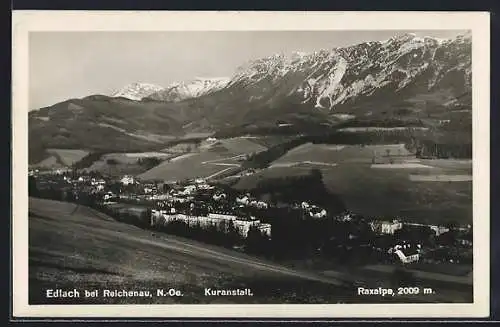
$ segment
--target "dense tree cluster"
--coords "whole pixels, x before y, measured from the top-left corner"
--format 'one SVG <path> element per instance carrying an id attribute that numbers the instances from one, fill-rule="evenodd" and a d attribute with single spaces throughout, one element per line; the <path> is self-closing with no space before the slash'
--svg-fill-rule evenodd
<path id="1" fill-rule="evenodd" d="M 284 143 L 276 145 L 272 147 L 265 151 L 260 152 L 252 155 L 243 163 L 243 167 L 248 168 L 256 168 L 260 169 L 265 168 L 272 162 L 282 156 L 288 151 L 306 142 L 307 141 L 303 138 L 300 137 Z"/>
<path id="2" fill-rule="evenodd" d="M 286 176 L 274 178 L 270 178 L 260 181 L 252 191 L 253 194 L 259 197 L 266 195 L 270 198 L 271 203 L 275 204 L 279 202 L 287 204 L 300 203 L 304 201 L 316 204 L 328 209 L 329 213 L 339 213 L 346 209 L 344 204 L 340 197 L 330 192 L 326 187 L 322 179 L 322 172 L 318 169 L 311 169 L 309 174 L 294 176 Z"/>
<path id="3" fill-rule="evenodd" d="M 81 169 L 90 167 L 93 163 L 101 158 L 106 152 L 100 151 L 94 151 L 96 152 L 91 152 L 89 153 L 80 160 L 77 162 L 73 164 L 73 168 L 77 169 Z"/>
<path id="4" fill-rule="evenodd" d="M 138 164 L 148 170 L 160 164 L 163 161 L 159 158 L 155 157 L 146 157 L 144 158 L 138 158 L 137 161 Z"/>
<path id="5" fill-rule="evenodd" d="M 462 143 L 458 144 L 446 143 L 437 143 L 431 140 L 425 140 L 421 141 L 419 147 L 417 148 L 416 155 L 419 158 L 441 158 L 445 159 L 450 158 L 472 158 L 472 143 Z"/>

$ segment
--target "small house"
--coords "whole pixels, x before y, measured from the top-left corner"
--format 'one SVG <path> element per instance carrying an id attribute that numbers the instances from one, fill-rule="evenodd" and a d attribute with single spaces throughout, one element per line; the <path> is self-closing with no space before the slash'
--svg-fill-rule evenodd
<path id="1" fill-rule="evenodd" d="M 226 194 L 224 193 L 215 193 L 212 197 L 213 200 L 215 201 L 219 201 L 223 199 L 226 199 Z"/>
<path id="2" fill-rule="evenodd" d="M 397 220 L 392 220 L 394 221 L 375 221 L 370 224 L 371 227 L 374 232 L 381 234 L 393 234 L 398 230 L 402 229 L 403 227 L 403 223 Z"/>
<path id="3" fill-rule="evenodd" d="M 123 185 L 127 185 L 134 184 L 135 180 L 133 176 L 125 175 L 125 177 L 124 175 L 120 181 Z"/>
<path id="4" fill-rule="evenodd" d="M 314 206 L 309 211 L 309 213 L 310 217 L 315 218 L 325 218 L 327 215 L 327 211 L 324 209 Z"/>
<path id="5" fill-rule="evenodd" d="M 412 244 L 404 244 L 400 245 L 398 244 L 389 250 L 389 254 L 394 254 L 399 259 L 401 263 L 406 264 L 416 262 L 418 262 L 420 258 L 420 251 L 421 247 L 419 243 L 415 246 L 410 245 Z"/>
<path id="6" fill-rule="evenodd" d="M 450 229 L 446 227 L 442 226 L 438 226 L 432 225 L 431 224 L 430 229 L 434 231 L 436 236 L 438 236 L 449 231 Z"/>

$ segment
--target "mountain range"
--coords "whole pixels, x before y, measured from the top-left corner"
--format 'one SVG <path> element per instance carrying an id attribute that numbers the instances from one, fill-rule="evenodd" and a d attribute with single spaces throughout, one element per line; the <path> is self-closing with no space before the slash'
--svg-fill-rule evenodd
<path id="1" fill-rule="evenodd" d="M 198 97 L 212 93 L 225 87 L 230 81 L 230 79 L 225 77 L 215 78 L 203 78 L 199 77 L 193 80 L 185 82 L 177 82 L 173 83 L 162 90 L 149 94 L 143 97 L 143 100 L 154 100 L 170 102 L 175 102 Z"/>
<path id="2" fill-rule="evenodd" d="M 195 132 L 214 132 L 237 129 L 242 134 L 258 128 L 275 128 L 277 121 L 307 129 L 321 126 L 330 128 L 340 123 L 347 117 L 370 121 L 397 117 L 403 120 L 419 119 L 425 123 L 457 116 L 453 113 L 471 114 L 471 34 L 466 34 L 450 39 L 441 39 L 404 34 L 383 41 L 371 41 L 341 48 L 325 49 L 310 53 L 295 52 L 289 55 L 278 54 L 245 63 L 229 78 L 200 78 L 163 87 L 146 83 L 134 83 L 110 95 L 91 95 L 82 99 L 72 99 L 29 113 L 30 162 L 37 161 L 45 148 L 67 147 L 122 150 L 159 146 L 169 139 Z"/>
<path id="3" fill-rule="evenodd" d="M 136 101 L 149 100 L 153 100 L 171 102 L 175 102 L 197 97 L 208 94 L 223 88 L 229 83 L 230 79 L 225 77 L 213 78 L 206 78 L 198 77 L 189 81 L 175 82 L 165 87 L 148 83 L 141 83 L 135 82 L 124 87 L 118 91 L 113 93 L 111 96 L 116 98 L 120 97 Z"/>
<path id="4" fill-rule="evenodd" d="M 120 97 L 125 98 L 130 100 L 139 101 L 145 97 L 155 93 L 160 92 L 164 90 L 164 88 L 158 85 L 147 83 L 143 83 L 135 82 L 130 84 L 115 92 L 110 96 L 116 98 Z"/>

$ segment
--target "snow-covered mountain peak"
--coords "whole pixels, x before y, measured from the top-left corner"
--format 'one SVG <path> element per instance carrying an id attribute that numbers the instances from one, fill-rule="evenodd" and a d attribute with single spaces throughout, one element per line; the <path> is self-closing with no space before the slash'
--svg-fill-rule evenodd
<path id="1" fill-rule="evenodd" d="M 164 88 L 158 85 L 147 83 L 134 82 L 113 93 L 111 96 L 114 97 L 121 97 L 136 101 L 140 101 L 143 98 L 148 96 L 152 94 L 163 90 Z"/>
<path id="2" fill-rule="evenodd" d="M 336 105 L 341 105 L 360 97 L 369 97 L 383 89 L 389 89 L 396 93 L 417 83 L 421 89 L 426 83 L 429 90 L 442 83 L 449 83 L 452 75 L 463 74 L 466 81 L 470 81 L 470 44 L 466 35 L 444 40 L 426 36 L 418 36 L 412 32 L 393 36 L 385 41 L 360 43 L 350 46 L 306 53 L 294 52 L 286 56 L 276 54 L 249 62 L 239 68 L 228 85 L 229 89 L 237 88 L 247 90 L 247 92 L 275 92 L 282 87 L 281 93 L 300 99 L 302 104 L 308 103 L 317 108 L 333 109 Z M 264 98 L 257 94 L 251 99 Z M 275 98 L 273 94 L 268 96 Z"/>
<path id="3" fill-rule="evenodd" d="M 419 88 L 431 89 L 439 86 L 442 80 L 443 85 L 449 85 L 451 79 L 462 73 L 468 88 L 471 78 L 470 42 L 471 38 L 470 33 L 447 39 L 442 39 L 426 36 L 418 36 L 412 32 L 393 36 L 385 41 L 371 41 L 344 47 L 318 50 L 310 53 L 295 51 L 286 53 L 278 53 L 250 61 L 239 67 L 231 78 L 221 77 L 197 77 L 191 80 L 173 83 L 164 88 L 144 83 L 134 83 L 127 87 L 125 91 L 117 92 L 115 96 L 123 96 L 133 99 L 150 99 L 158 101 L 174 102 L 203 96 L 226 89 L 232 94 L 238 94 L 242 91 L 252 94 L 249 101 L 255 101 L 264 97 L 261 93 L 270 92 L 267 99 L 279 96 L 293 97 L 303 104 L 307 103 L 317 108 L 332 109 L 337 106 L 353 101 L 357 98 L 368 97 L 384 89 L 391 89 L 391 92 L 399 92 L 417 83 Z"/>
<path id="4" fill-rule="evenodd" d="M 230 80 L 228 77 L 197 77 L 192 80 L 172 83 L 165 88 L 157 92 L 148 95 L 146 98 L 156 100 L 163 101 L 174 102 L 197 97 L 211 93 L 212 93 L 226 87 Z"/>

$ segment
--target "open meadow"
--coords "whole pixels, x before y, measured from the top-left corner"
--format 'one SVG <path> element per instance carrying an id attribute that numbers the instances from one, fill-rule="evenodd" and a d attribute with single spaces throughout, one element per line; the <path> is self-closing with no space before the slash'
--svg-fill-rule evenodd
<path id="1" fill-rule="evenodd" d="M 91 166 L 85 169 L 88 171 L 96 171 L 114 177 L 120 177 L 124 175 L 136 175 L 144 172 L 151 168 L 151 167 L 146 164 L 141 164 L 140 161 L 146 158 L 154 158 L 160 162 L 166 160 L 175 156 L 176 155 L 160 152 L 142 152 L 137 153 L 110 153 L 102 155 L 99 159 L 93 162 Z"/>
<path id="2" fill-rule="evenodd" d="M 256 187 L 260 181 L 271 178 L 308 174 L 311 169 L 316 168 L 322 171 L 324 183 L 331 193 L 338 195 L 350 210 L 367 216 L 388 219 L 399 217 L 413 221 L 438 224 L 454 221 L 467 224 L 472 223 L 472 173 L 471 161 L 457 160 L 425 160 L 415 158 L 401 145 L 351 146 L 314 144 L 308 143 L 293 149 L 264 169 L 251 176 L 243 176 L 233 187 L 248 190 Z M 387 155 L 387 151 L 396 156 L 392 163 L 385 162 L 372 164 L 374 153 L 377 159 Z"/>
<path id="3" fill-rule="evenodd" d="M 401 144 L 377 145 L 350 145 L 320 144 L 306 143 L 291 150 L 277 160 L 273 162 L 271 166 L 282 166 L 286 164 L 293 164 L 308 161 L 318 163 L 332 164 L 347 163 L 371 163 L 372 160 L 386 162 L 390 157 L 396 162 L 398 162 L 415 157 Z"/>
<path id="4" fill-rule="evenodd" d="M 62 165 L 69 166 L 70 166 L 77 162 L 87 155 L 89 152 L 84 150 L 72 149 L 47 149 L 47 153 L 54 155 L 58 158 Z"/>
<path id="5" fill-rule="evenodd" d="M 167 160 L 155 167 L 139 175 L 138 177 L 145 180 L 151 180 L 156 179 L 168 181 L 175 181 L 196 178 L 215 178 L 216 176 L 238 170 L 241 165 L 241 161 L 245 159 L 247 155 L 265 150 L 265 147 L 252 141 L 252 139 L 242 137 L 240 138 L 223 139 L 212 142 L 203 142 L 195 149 L 188 147 L 191 152 L 186 152 L 182 155 L 171 160 Z"/>
<path id="6" fill-rule="evenodd" d="M 89 153 L 88 151 L 79 149 L 59 149 L 54 148 L 46 150 L 47 156 L 46 158 L 29 166 L 40 168 L 54 168 L 69 167 L 79 161 Z"/>
<path id="7" fill-rule="evenodd" d="M 48 157 L 35 164 L 29 165 L 34 168 L 50 169 L 54 168 L 58 168 L 62 167 L 62 165 L 59 161 L 55 155 L 52 155 Z"/>
<path id="8" fill-rule="evenodd" d="M 443 224 L 453 220 L 465 224 L 472 224 L 472 184 L 471 180 L 461 181 L 437 182 L 424 182 L 416 181 L 411 177 L 429 173 L 424 169 L 374 169 L 364 165 L 340 165 L 332 169 L 323 171 L 323 180 L 329 190 L 342 198 L 350 210 L 368 216 L 390 219 L 396 217 L 400 217 L 413 221 L 434 224 Z"/>

